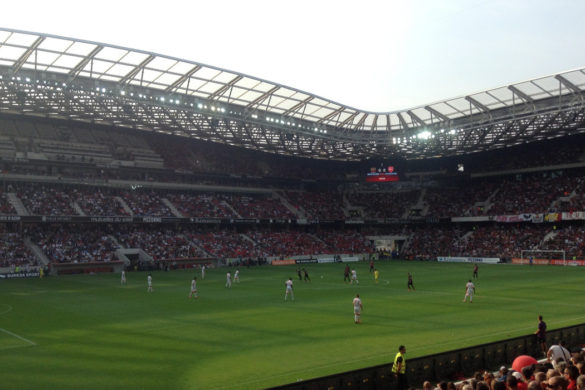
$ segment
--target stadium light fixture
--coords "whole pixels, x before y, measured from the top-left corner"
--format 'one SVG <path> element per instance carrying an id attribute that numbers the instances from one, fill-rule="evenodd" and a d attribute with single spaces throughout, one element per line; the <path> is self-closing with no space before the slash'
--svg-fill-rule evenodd
<path id="1" fill-rule="evenodd" d="M 417 138 L 423 140 L 428 140 L 432 135 L 430 131 L 426 130 L 423 131 L 417 135 Z"/>

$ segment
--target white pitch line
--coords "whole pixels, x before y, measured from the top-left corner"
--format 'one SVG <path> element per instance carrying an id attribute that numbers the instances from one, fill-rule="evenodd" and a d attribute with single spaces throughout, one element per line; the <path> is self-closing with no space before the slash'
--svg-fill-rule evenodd
<path id="1" fill-rule="evenodd" d="M 25 345 L 18 345 L 8 346 L 0 348 L 0 351 L 3 351 L 12 349 L 23 348 L 32 347 L 35 345 L 27 344 Z"/>
<path id="2" fill-rule="evenodd" d="M 5 304 L 1 304 L 7 307 L 7 309 L 1 312 L 0 311 L 0 316 L 5 314 L 13 310 L 13 307 L 11 305 Z"/>
<path id="3" fill-rule="evenodd" d="M 5 329 L 1 328 L 0 327 L 0 331 L 17 338 L 31 345 L 35 346 L 38 345 L 34 342 L 16 334 L 9 331 Z"/>

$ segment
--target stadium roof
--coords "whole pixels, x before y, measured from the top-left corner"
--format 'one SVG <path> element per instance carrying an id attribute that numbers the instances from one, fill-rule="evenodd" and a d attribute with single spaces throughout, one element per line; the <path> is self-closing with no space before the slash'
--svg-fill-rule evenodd
<path id="1" fill-rule="evenodd" d="M 390 157 L 420 158 L 470 153 L 572 134 L 585 132 L 585 68 L 574 70 L 432 103 L 402 111 L 370 112 L 347 106 L 310 93 L 255 77 L 199 63 L 138 50 L 50 35 L 5 29 L 0 29 L 0 111 L 107 124 L 198 138 L 281 154 L 321 158 L 353 160 L 371 157 Z"/>

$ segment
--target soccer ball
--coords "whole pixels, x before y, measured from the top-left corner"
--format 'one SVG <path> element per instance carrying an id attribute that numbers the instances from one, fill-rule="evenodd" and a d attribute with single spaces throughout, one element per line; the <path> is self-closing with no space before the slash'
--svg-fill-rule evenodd
<path id="1" fill-rule="evenodd" d="M 322 279 L 325 277 L 322 275 L 319 277 Z"/>

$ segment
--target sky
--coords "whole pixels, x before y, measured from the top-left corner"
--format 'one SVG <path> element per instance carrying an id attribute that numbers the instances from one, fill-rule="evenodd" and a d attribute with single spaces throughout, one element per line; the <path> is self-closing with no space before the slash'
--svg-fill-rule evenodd
<path id="1" fill-rule="evenodd" d="M 222 68 L 299 89 L 357 109 L 376 112 L 392 112 L 425 105 L 430 103 L 574 69 L 585 67 L 585 0 L 404 0 L 398 1 L 294 0 L 123 1 L 101 0 L 97 2 L 54 0 L 12 1 L 1 4 L 0 27 L 57 35 L 115 45 L 167 55 Z"/>

